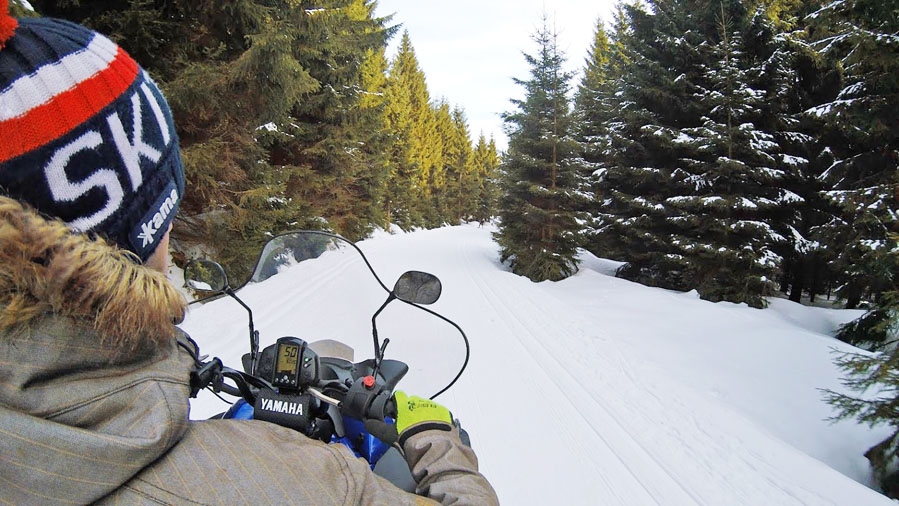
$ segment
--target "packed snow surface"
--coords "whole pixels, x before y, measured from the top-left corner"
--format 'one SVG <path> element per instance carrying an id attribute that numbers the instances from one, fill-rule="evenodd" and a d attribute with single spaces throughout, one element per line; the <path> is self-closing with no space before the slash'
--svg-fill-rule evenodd
<path id="1" fill-rule="evenodd" d="M 859 312 L 808 307 L 775 298 L 767 310 L 700 300 L 696 292 L 679 293 L 642 286 L 613 277 L 618 264 L 583 253 L 579 273 L 561 282 L 535 283 L 513 274 L 500 263 L 490 227 L 469 225 L 395 235 L 382 233 L 358 244 L 388 287 L 407 269 L 434 273 L 443 281 L 443 297 L 431 308 L 459 323 L 471 341 L 471 358 L 466 372 L 455 386 L 439 398 L 469 430 L 482 469 L 505 504 L 663 505 L 855 505 L 894 504 L 867 486 L 869 471 L 862 452 L 888 435 L 887 429 L 870 429 L 850 421 L 828 424 L 831 409 L 821 401 L 820 388 L 840 389 L 840 372 L 832 363 L 835 350 L 854 350 L 831 337 L 837 326 L 858 316 Z M 357 256 L 330 252 L 317 259 L 301 263 L 265 282 L 245 287 L 238 293 L 251 308 L 264 346 L 287 334 L 309 340 L 338 339 L 355 348 L 356 360 L 373 356 L 370 318 L 386 297 Z M 453 378 L 464 360 L 463 342 L 454 328 L 403 303 L 393 303 L 378 320 L 381 338 L 391 338 L 385 355 L 408 363 L 411 370 L 399 387 L 410 393 L 429 397 Z M 247 313 L 231 299 L 221 299 L 193 309 L 182 327 L 198 341 L 203 351 L 236 368 L 248 348 Z M 201 420 L 228 407 L 205 391 L 192 405 L 192 417 Z"/>

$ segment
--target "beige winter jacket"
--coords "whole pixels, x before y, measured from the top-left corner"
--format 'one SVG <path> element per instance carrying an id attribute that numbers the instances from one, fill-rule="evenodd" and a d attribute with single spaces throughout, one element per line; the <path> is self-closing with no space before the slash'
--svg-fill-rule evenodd
<path id="1" fill-rule="evenodd" d="M 70 232 L 59 223 L 45 221 L 12 200 L 0 197 L 0 504 L 38 504 L 364 504 L 498 504 L 493 488 L 477 470 L 476 455 L 459 441 L 457 433 L 427 431 L 410 439 L 404 448 L 421 496 L 405 493 L 373 474 L 365 462 L 354 457 L 343 445 L 325 445 L 293 431 L 263 422 L 226 420 L 188 422 L 190 355 L 175 343 L 184 337 L 172 325 L 183 317 L 184 302 L 161 275 L 136 265 L 123 253 Z"/>

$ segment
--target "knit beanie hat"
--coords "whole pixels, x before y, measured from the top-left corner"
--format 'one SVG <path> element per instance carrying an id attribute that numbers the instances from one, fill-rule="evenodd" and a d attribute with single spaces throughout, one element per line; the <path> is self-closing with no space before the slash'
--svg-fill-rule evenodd
<path id="1" fill-rule="evenodd" d="M 121 48 L 107 38 L 80 25 L 61 20 L 41 18 L 13 19 L 8 13 L 8 0 L 0 0 L 0 193 L 27 203 L 46 215 L 59 218 L 75 231 L 100 235 L 137 254 L 143 262 L 152 255 L 173 220 L 184 192 L 184 177 L 174 125 L 166 101 L 150 77 Z"/>

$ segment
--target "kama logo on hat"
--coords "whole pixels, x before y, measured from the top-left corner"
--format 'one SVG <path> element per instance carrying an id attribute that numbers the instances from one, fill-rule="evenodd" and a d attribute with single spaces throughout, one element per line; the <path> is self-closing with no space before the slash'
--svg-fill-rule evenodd
<path id="1" fill-rule="evenodd" d="M 168 186 L 171 188 L 169 193 L 164 192 L 160 198 L 161 202 L 157 201 L 157 207 L 153 206 L 158 210 L 151 216 L 142 220 L 140 231 L 137 234 L 137 239 L 142 240 L 141 248 L 146 248 L 155 243 L 155 236 L 163 229 L 168 217 L 176 210 L 179 197 L 177 190 L 172 183 Z"/>

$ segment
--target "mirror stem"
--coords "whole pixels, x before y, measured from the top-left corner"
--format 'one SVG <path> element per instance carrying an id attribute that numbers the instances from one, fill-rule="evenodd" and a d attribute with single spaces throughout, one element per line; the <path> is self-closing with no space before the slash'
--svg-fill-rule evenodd
<path id="1" fill-rule="evenodd" d="M 390 341 L 389 338 L 386 338 L 380 348 L 379 357 L 376 361 L 376 365 L 372 374 L 377 380 L 378 375 L 383 359 L 385 352 L 387 346 Z"/>
<path id="2" fill-rule="evenodd" d="M 386 307 L 391 302 L 396 299 L 395 293 L 391 292 L 387 299 L 372 317 L 372 328 L 374 347 L 375 358 L 378 363 L 381 359 L 381 350 L 376 323 L 376 318 Z"/>
<path id="3" fill-rule="evenodd" d="M 251 374 L 255 374 L 256 363 L 257 359 L 259 343 L 259 333 L 254 328 L 252 309 L 244 303 L 233 291 L 229 285 L 223 291 L 228 295 L 233 298 L 242 306 L 246 309 L 249 315 L 249 321 L 250 343 L 251 347 L 250 352 L 250 366 Z"/>

